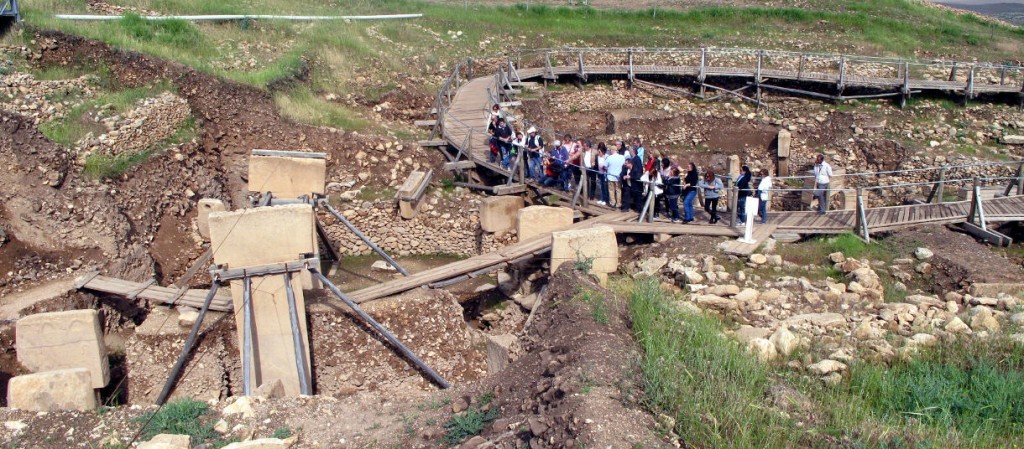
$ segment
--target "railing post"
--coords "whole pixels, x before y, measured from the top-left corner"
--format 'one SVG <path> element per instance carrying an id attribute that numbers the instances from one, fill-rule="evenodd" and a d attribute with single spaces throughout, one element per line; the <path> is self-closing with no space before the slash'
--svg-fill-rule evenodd
<path id="1" fill-rule="evenodd" d="M 1000 76 L 1000 85 L 1005 85 L 1007 71 L 1007 67 L 1005 65 L 1001 67 Z"/>
<path id="2" fill-rule="evenodd" d="M 706 69 L 706 56 L 707 51 L 706 47 L 701 47 L 701 55 L 700 66 L 697 78 L 699 85 L 700 98 L 704 99 L 706 91 L 705 92 Z"/>
<path id="3" fill-rule="evenodd" d="M 964 104 L 966 105 L 968 100 L 974 97 L 975 71 L 975 66 L 972 66 L 969 72 L 967 84 L 965 88 L 965 100 Z"/>
<path id="4" fill-rule="evenodd" d="M 804 70 L 806 54 L 801 53 L 799 63 L 798 74 L 797 78 L 798 80 L 802 78 L 802 73 Z"/>
<path id="5" fill-rule="evenodd" d="M 934 203 L 939 204 L 944 203 L 944 190 L 946 175 L 946 167 L 940 170 L 938 177 L 938 182 L 935 189 L 935 198 Z"/>
<path id="6" fill-rule="evenodd" d="M 730 219 L 729 226 L 732 226 L 736 223 L 738 215 L 738 189 L 735 185 L 729 188 L 729 201 Z M 750 211 L 744 211 L 748 213 Z"/>
<path id="7" fill-rule="evenodd" d="M 754 84 L 755 82 L 755 91 L 756 105 L 757 109 L 760 109 L 761 103 L 762 90 L 760 86 L 761 82 L 761 77 L 763 56 L 764 50 L 758 50 L 757 63 Z"/>
<path id="8" fill-rule="evenodd" d="M 633 56 L 633 50 L 631 47 L 628 51 L 628 80 L 630 87 L 632 87 L 634 80 Z"/>
<path id="9" fill-rule="evenodd" d="M 467 61 L 467 78 L 468 80 L 472 80 L 473 78 L 474 64 L 474 59 L 472 58 L 468 58 Z"/>
<path id="10" fill-rule="evenodd" d="M 840 56 L 840 71 L 838 83 L 837 88 L 837 97 L 841 100 L 842 93 L 845 87 L 846 77 L 846 61 L 844 56 Z"/>
<path id="11" fill-rule="evenodd" d="M 586 81 L 587 77 L 583 60 L 583 55 L 582 51 L 578 51 L 578 65 L 579 75 L 582 81 Z"/>
<path id="12" fill-rule="evenodd" d="M 958 68 L 957 63 L 955 60 L 951 69 L 949 80 L 950 82 L 955 81 L 957 74 Z"/>
<path id="13" fill-rule="evenodd" d="M 977 205 L 977 197 L 979 190 L 978 181 L 978 177 L 973 178 L 972 193 L 970 203 L 970 207 L 969 212 L 967 218 L 967 222 L 974 223 L 976 215 L 978 214 Z"/>
<path id="14" fill-rule="evenodd" d="M 870 235 L 868 225 L 866 218 L 866 209 L 863 196 L 863 188 L 858 187 L 856 193 L 856 227 L 861 233 L 862 237 L 866 242 L 870 243 Z"/>

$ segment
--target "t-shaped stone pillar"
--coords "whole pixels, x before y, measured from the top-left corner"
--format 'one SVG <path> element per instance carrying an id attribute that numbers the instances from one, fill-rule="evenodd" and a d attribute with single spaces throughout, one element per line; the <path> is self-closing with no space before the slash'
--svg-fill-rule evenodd
<path id="1" fill-rule="evenodd" d="M 209 222 L 214 262 L 232 269 L 296 261 L 310 254 L 317 258 L 317 245 L 314 213 L 310 205 L 297 204 L 291 205 L 246 209 L 230 212 L 210 213 Z M 253 355 L 251 376 L 253 388 L 280 378 L 287 395 L 296 396 L 300 394 L 300 383 L 296 365 L 296 353 L 291 329 L 289 309 L 283 274 L 252 278 L 252 340 Z M 306 381 L 310 382 L 309 342 L 306 324 L 302 276 L 297 275 L 292 278 L 292 283 L 300 333 L 300 341 L 304 351 Z M 231 285 L 240 350 L 245 357 L 242 341 L 244 337 L 243 281 L 234 280 Z"/>

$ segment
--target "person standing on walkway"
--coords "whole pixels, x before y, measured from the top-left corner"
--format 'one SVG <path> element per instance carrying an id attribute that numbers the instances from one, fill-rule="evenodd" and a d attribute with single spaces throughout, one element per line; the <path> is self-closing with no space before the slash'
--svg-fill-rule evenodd
<path id="1" fill-rule="evenodd" d="M 541 153 L 544 147 L 544 140 L 537 132 L 536 128 L 531 126 L 527 132 L 528 176 L 538 180 L 542 178 L 543 174 L 541 164 Z"/>
<path id="2" fill-rule="evenodd" d="M 632 181 L 630 178 L 630 174 L 632 171 L 632 166 L 633 160 L 629 157 L 627 152 L 627 157 L 624 158 L 624 162 L 619 177 L 621 184 L 621 202 L 620 211 L 625 212 L 631 209 L 633 204 L 632 195 Z"/>
<path id="3" fill-rule="evenodd" d="M 737 221 L 733 224 L 736 226 L 741 226 L 747 220 L 746 209 L 746 199 L 753 193 L 750 187 L 751 178 L 752 176 L 749 167 L 745 165 L 742 166 L 740 175 L 736 182 L 737 192 L 737 202 L 736 206 L 737 212 Z"/>
<path id="4" fill-rule="evenodd" d="M 645 185 L 640 181 L 644 173 L 644 163 L 638 155 L 634 154 L 632 156 L 629 173 L 630 189 L 630 200 L 634 211 L 639 213 L 643 205 Z"/>
<path id="5" fill-rule="evenodd" d="M 644 161 L 646 151 L 642 144 L 642 140 L 638 137 L 634 137 L 632 141 L 633 144 L 632 148 L 635 156 L 639 157 L 641 161 Z"/>
<path id="6" fill-rule="evenodd" d="M 597 173 L 598 169 L 597 164 L 597 150 L 592 147 L 592 142 L 588 140 L 584 144 L 584 150 L 582 156 L 582 166 L 585 173 L 587 185 L 585 194 L 590 201 L 599 201 L 598 197 L 599 193 L 599 186 L 597 182 Z"/>
<path id="7" fill-rule="evenodd" d="M 699 183 L 699 173 L 695 164 L 690 161 L 685 177 L 682 181 L 683 187 L 682 191 L 684 208 L 683 224 L 694 222 L 694 213 L 693 202 L 697 195 L 697 186 Z M 676 209 L 679 209 L 676 204 Z"/>
<path id="8" fill-rule="evenodd" d="M 623 186 L 621 176 L 626 160 L 625 156 L 618 151 L 614 146 L 605 160 L 607 182 L 607 186 L 610 197 L 608 201 L 608 205 L 613 208 L 619 208 L 623 207 L 623 197 L 622 192 Z"/>
<path id="9" fill-rule="evenodd" d="M 825 215 L 828 207 L 828 203 L 830 196 L 829 190 L 831 177 L 833 176 L 832 168 L 825 160 L 825 154 L 818 154 L 814 168 L 815 185 L 814 196 L 818 201 L 818 215 Z"/>
<path id="10" fill-rule="evenodd" d="M 551 161 L 554 166 L 551 171 L 557 175 L 559 187 L 563 190 L 567 191 L 569 189 L 566 187 L 568 176 L 569 178 L 567 163 L 568 157 L 569 155 L 567 149 L 562 145 L 561 141 L 555 140 L 551 156 Z"/>
<path id="11" fill-rule="evenodd" d="M 770 192 L 773 186 L 773 182 L 768 169 L 762 169 L 760 173 L 762 177 L 758 184 L 757 188 L 759 196 L 758 214 L 760 217 L 760 224 L 765 224 L 767 221 L 767 216 L 768 204 L 770 200 Z"/>
<path id="12" fill-rule="evenodd" d="M 664 179 L 665 186 L 664 195 L 667 201 L 667 207 L 672 223 L 678 223 L 680 220 L 678 205 L 679 198 L 683 190 L 680 178 L 679 166 L 671 165 L 667 171 L 667 175 Z"/>
<path id="13" fill-rule="evenodd" d="M 596 161 L 597 169 L 596 178 L 599 185 L 599 193 L 600 197 L 599 204 L 603 205 L 607 205 L 609 201 L 609 193 L 607 177 L 607 163 L 608 151 L 605 142 L 599 142 L 597 148 L 597 154 Z"/>
<path id="14" fill-rule="evenodd" d="M 716 177 L 714 173 L 709 170 L 705 174 L 703 179 L 699 182 L 698 187 L 704 190 L 705 204 L 705 211 L 709 213 L 710 217 L 709 223 L 714 224 L 719 221 L 718 210 L 718 204 L 721 193 L 724 188 L 722 181 Z"/>
<path id="15" fill-rule="evenodd" d="M 498 117 L 497 124 L 493 136 L 497 139 L 497 143 L 499 151 L 500 161 L 501 167 L 507 169 L 510 163 L 511 147 L 511 142 L 513 137 L 513 133 L 511 127 L 509 127 L 504 118 Z"/>

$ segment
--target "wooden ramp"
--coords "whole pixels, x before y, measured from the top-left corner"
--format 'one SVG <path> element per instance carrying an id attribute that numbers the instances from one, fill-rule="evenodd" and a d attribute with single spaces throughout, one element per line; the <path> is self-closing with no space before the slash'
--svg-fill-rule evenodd
<path id="1" fill-rule="evenodd" d="M 163 287 L 150 283 L 139 283 L 101 275 L 97 273 L 91 273 L 76 279 L 75 285 L 76 289 L 113 294 L 126 297 L 130 299 L 141 298 L 152 301 L 156 301 L 168 304 L 178 304 L 198 308 L 202 307 L 208 292 L 207 290 L 187 289 L 180 289 L 169 287 Z M 218 292 L 211 303 L 210 310 L 229 312 L 233 310 L 231 296 L 227 293 Z"/>
<path id="2" fill-rule="evenodd" d="M 725 253 L 740 256 L 749 256 L 776 231 L 777 225 L 769 223 L 761 225 L 755 223 L 753 228 L 752 235 L 753 243 L 745 243 L 738 240 L 734 240 L 722 243 L 721 247 Z"/>
<path id="3" fill-rule="evenodd" d="M 546 233 L 516 244 L 508 246 L 498 251 L 477 256 L 380 284 L 352 292 L 348 295 L 355 303 L 362 303 L 390 296 L 423 286 L 441 287 L 484 275 L 520 261 L 527 260 L 551 251 L 552 239 L 551 233 Z M 568 229 L 584 228 L 600 224 L 621 222 L 636 217 L 631 213 L 610 213 L 576 223 Z"/>

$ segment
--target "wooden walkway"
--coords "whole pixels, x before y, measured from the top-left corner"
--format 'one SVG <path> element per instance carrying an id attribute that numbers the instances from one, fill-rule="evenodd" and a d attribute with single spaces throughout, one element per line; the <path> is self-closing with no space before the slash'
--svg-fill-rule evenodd
<path id="1" fill-rule="evenodd" d="M 154 283 L 140 283 L 91 273 L 77 278 L 74 285 L 78 289 L 117 295 L 132 299 L 138 298 L 170 304 L 184 305 L 196 308 L 201 308 L 208 293 L 208 290 L 186 289 L 159 286 Z M 210 306 L 211 310 L 226 312 L 232 311 L 232 302 L 230 294 L 225 290 L 220 290 L 214 298 Z"/>
<path id="2" fill-rule="evenodd" d="M 441 287 L 484 275 L 515 263 L 528 260 L 551 251 L 552 233 L 546 233 L 504 248 L 498 251 L 481 255 L 379 284 L 349 293 L 349 297 L 357 304 L 397 294 L 423 286 Z M 602 215 L 576 223 L 568 229 L 584 228 L 600 224 L 611 224 L 623 222 L 631 218 L 635 218 L 635 214 L 616 212 Z"/>

